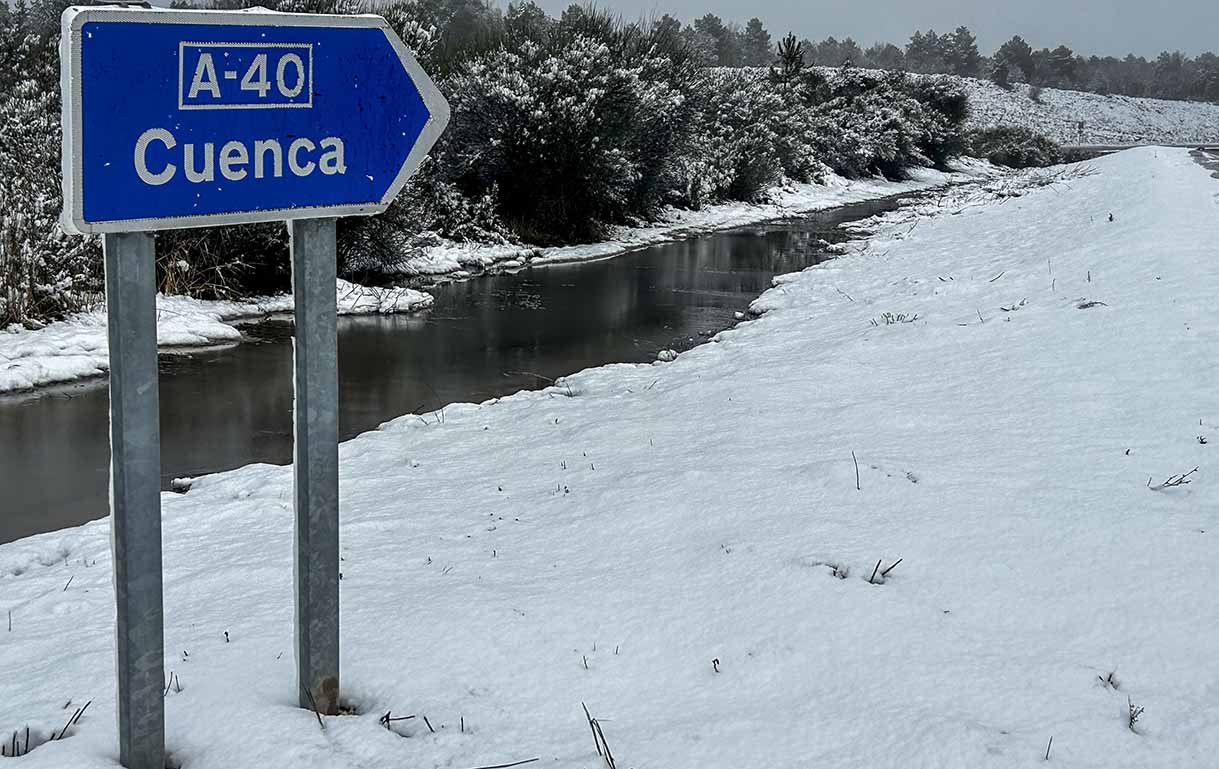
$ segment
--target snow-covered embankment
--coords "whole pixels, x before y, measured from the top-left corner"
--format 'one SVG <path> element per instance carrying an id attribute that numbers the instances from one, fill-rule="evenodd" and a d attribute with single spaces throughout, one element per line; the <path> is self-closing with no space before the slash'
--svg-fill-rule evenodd
<path id="1" fill-rule="evenodd" d="M 189 494 L 164 496 L 167 667 L 182 685 L 167 695 L 169 749 L 189 769 L 491 765 L 539 757 L 538 766 L 579 769 L 600 765 L 580 702 L 601 722 L 618 765 L 687 769 L 820 766 L 1011 768 L 1040 765 L 1051 736 L 1054 767 L 1209 767 L 1218 751 L 1219 609 L 1212 595 L 1219 573 L 1219 318 L 1214 311 L 1219 183 L 1181 151 L 1146 149 L 1109 157 L 1048 187 L 996 181 L 988 192 L 960 190 L 872 223 L 877 232 L 842 259 L 783 279 L 755 304 L 765 314 L 666 364 L 605 366 L 569 378 L 551 389 L 394 421 L 342 446 L 343 689 L 362 715 L 327 720 L 293 707 L 291 469 L 256 465 L 200 480 Z M 36 747 L 20 764 L 31 769 L 113 767 L 115 748 L 109 535 L 105 521 L 0 546 L 0 616 L 12 609 L 13 631 L 0 635 L 0 735 L 29 724 L 36 738 L 62 726 L 65 701 L 94 703 L 68 738 Z M 420 717 L 381 727 L 383 713 Z M 1156 487 L 1197 467 L 1186 484 Z M 1128 703 L 1145 709 L 1132 728 Z"/>
<path id="2" fill-rule="evenodd" d="M 0 330 L 0 393 L 18 391 L 100 375 L 108 371 L 107 316 L 102 310 L 81 313 L 39 329 L 26 329 L 16 326 Z M 158 295 L 157 300 L 157 325 L 158 345 L 163 348 L 193 348 L 238 343 L 242 333 L 233 324 L 236 320 L 292 311 L 292 295 L 253 298 L 240 301 L 203 300 L 182 296 Z M 371 288 L 340 280 L 337 284 L 337 310 L 339 314 L 363 314 L 413 312 L 428 308 L 434 300 L 430 294 L 405 287 Z"/>

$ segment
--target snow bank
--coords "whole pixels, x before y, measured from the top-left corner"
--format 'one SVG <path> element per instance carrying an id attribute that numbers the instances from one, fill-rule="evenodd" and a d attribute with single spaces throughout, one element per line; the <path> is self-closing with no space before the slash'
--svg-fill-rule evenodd
<path id="1" fill-rule="evenodd" d="M 615 227 L 607 240 L 597 243 L 545 248 L 536 248 L 516 245 L 456 243 L 442 239 L 436 244 L 419 249 L 395 269 L 402 274 L 442 279 L 463 273 L 520 269 L 527 265 L 538 266 L 604 259 L 649 246 L 702 234 L 925 189 L 998 173 L 988 164 L 970 159 L 955 162 L 953 174 L 927 169 L 914 169 L 908 182 L 893 182 L 881 179 L 848 180 L 830 173 L 822 184 L 792 182 L 767 192 L 768 202 L 756 204 L 732 202 L 707 206 L 699 210 L 668 208 L 654 224 Z"/>
<path id="2" fill-rule="evenodd" d="M 291 469 L 256 465 L 199 480 L 188 494 L 164 496 L 166 666 L 181 684 L 166 695 L 169 750 L 189 769 L 342 769 L 375 766 L 475 767 L 529 759 L 556 769 L 600 767 L 581 703 L 598 719 L 619 766 L 676 769 L 895 766 L 958 769 L 1039 767 L 1051 736 L 1053 767 L 1210 767 L 1219 748 L 1219 646 L 1214 583 L 1219 580 L 1219 318 L 1214 311 L 1219 183 L 1182 152 L 1145 149 L 1095 161 L 1095 174 L 997 182 L 870 222 L 874 235 L 843 258 L 783 279 L 760 299 L 766 313 L 663 365 L 612 365 L 571 376 L 554 388 L 398 420 L 342 445 L 343 690 L 361 715 L 327 719 L 326 730 L 294 704 Z M 116 748 L 109 532 L 105 521 L 0 546 L 0 618 L 12 610 L 12 632 L 0 634 L 0 731 L 57 729 L 83 701 L 94 702 L 68 738 L 38 747 L 19 765 L 33 769 L 114 767 Z M 1196 467 L 1191 483 L 1155 492 L 1147 486 Z M 1146 710 L 1131 731 L 1127 700 Z M 418 717 L 380 727 L 384 712 Z"/>
<path id="3" fill-rule="evenodd" d="M 1045 88 L 1038 103 L 1031 98 L 1028 85 L 1017 84 L 1010 90 L 1003 89 L 991 82 L 969 78 L 960 78 L 971 101 L 970 128 L 982 128 L 1000 125 L 1019 125 L 1029 127 L 1063 144 L 1189 144 L 1219 141 L 1219 104 L 1101 95 L 1093 93 Z"/>
<path id="4" fill-rule="evenodd" d="M 98 375 L 108 371 L 107 321 L 104 309 L 75 315 L 37 330 L 29 330 L 16 326 L 0 331 L 0 393 L 16 391 Z M 158 295 L 157 300 L 158 342 L 161 347 L 195 347 L 237 343 L 242 333 L 230 323 L 234 320 L 293 310 L 291 295 L 258 298 L 238 302 L 193 299 L 189 297 Z M 337 309 L 340 314 L 362 314 L 418 311 L 431 305 L 433 298 L 430 294 L 406 288 L 370 288 L 339 280 L 337 286 Z"/>

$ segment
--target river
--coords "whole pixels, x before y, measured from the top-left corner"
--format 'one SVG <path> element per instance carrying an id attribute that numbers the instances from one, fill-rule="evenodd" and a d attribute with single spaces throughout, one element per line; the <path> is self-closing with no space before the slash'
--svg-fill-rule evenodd
<path id="1" fill-rule="evenodd" d="M 452 402 L 478 402 L 524 389 L 545 387 L 551 379 L 609 362 L 651 362 L 663 348 L 688 349 L 731 325 L 776 274 L 799 270 L 829 258 L 821 241 L 838 242 L 847 236 L 837 225 L 897 207 L 896 199 L 885 199 L 787 220 L 714 233 L 684 241 L 654 246 L 612 259 L 484 276 L 434 287 L 435 306 L 423 315 L 344 317 L 339 320 L 340 432 L 345 440 L 402 414 L 431 411 Z M 233 347 L 160 355 L 160 406 L 164 489 L 176 478 L 202 475 L 257 462 L 288 464 L 292 446 L 292 326 L 287 318 L 243 326 L 247 340 Z M 108 515 L 108 397 L 104 378 L 29 394 L 0 397 L 0 543 L 84 523 Z"/>

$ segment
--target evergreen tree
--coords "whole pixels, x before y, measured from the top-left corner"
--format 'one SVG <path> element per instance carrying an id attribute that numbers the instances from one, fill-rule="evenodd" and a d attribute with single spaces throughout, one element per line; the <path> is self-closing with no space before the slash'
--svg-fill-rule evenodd
<path id="1" fill-rule="evenodd" d="M 897 71 L 905 69 L 906 65 L 904 51 L 891 43 L 877 43 L 867 49 L 864 54 L 864 58 L 871 66 L 881 69 Z"/>
<path id="2" fill-rule="evenodd" d="M 722 21 L 718 16 L 709 13 L 694 21 L 694 30 L 708 36 L 714 41 L 715 53 L 715 64 L 719 66 L 732 67 L 739 66 L 740 60 L 738 33 Z"/>
<path id="3" fill-rule="evenodd" d="M 766 66 L 772 62 L 773 54 L 771 36 L 757 17 L 749 19 L 740 42 L 742 64 L 746 66 Z"/>
<path id="4" fill-rule="evenodd" d="M 1001 45 L 994 57 L 997 61 L 1001 61 L 1007 65 L 1009 72 L 1019 70 L 1026 82 L 1032 82 L 1035 75 L 1035 68 L 1033 50 L 1029 44 L 1021 37 L 1017 35 Z"/>
<path id="5" fill-rule="evenodd" d="M 707 67 L 718 66 L 719 62 L 717 50 L 717 40 L 710 34 L 691 25 L 687 25 L 682 31 L 682 38 L 689 49 L 692 57 L 698 66 Z"/>
<path id="6" fill-rule="evenodd" d="M 994 66 L 991 71 L 990 78 L 994 83 L 1002 88 L 1006 89 L 1010 88 L 1010 68 L 1006 61 L 1000 59 Z"/>
<path id="7" fill-rule="evenodd" d="M 839 41 L 833 36 L 829 36 L 816 44 L 813 54 L 814 61 L 823 66 L 831 66 L 836 67 L 842 65 L 842 58 Z"/>
<path id="8" fill-rule="evenodd" d="M 945 47 L 945 39 L 940 37 L 934 30 L 930 30 L 926 33 L 916 31 L 906 48 L 906 61 L 908 68 L 912 71 L 922 73 L 931 73 L 944 72 L 946 67 Z"/>
<path id="9" fill-rule="evenodd" d="M 840 45 L 839 51 L 840 65 L 849 64 L 855 66 L 861 66 L 864 62 L 865 56 L 861 47 L 851 37 L 847 37 Z"/>
<path id="10" fill-rule="evenodd" d="M 1055 83 L 1062 87 L 1069 87 L 1074 84 L 1077 66 L 1073 50 L 1064 45 L 1060 45 L 1049 54 L 1048 66 Z"/>
<path id="11" fill-rule="evenodd" d="M 665 14 L 653 22 L 653 34 L 662 37 L 667 37 L 681 34 L 682 29 L 682 25 L 680 21 L 669 14 Z"/>
<path id="12" fill-rule="evenodd" d="M 799 79 L 805 67 L 805 55 L 803 43 L 798 42 L 794 34 L 790 33 L 779 42 L 777 57 L 777 67 L 772 65 L 770 72 L 771 80 L 786 86 Z"/>
<path id="13" fill-rule="evenodd" d="M 946 62 L 951 73 L 956 75 L 973 77 L 978 74 L 981 57 L 978 50 L 975 37 L 967 27 L 961 25 L 950 35 L 945 36 L 943 46 Z"/>
<path id="14" fill-rule="evenodd" d="M 1186 65 L 1185 58 L 1179 51 L 1171 53 L 1164 51 L 1158 56 L 1155 66 L 1155 89 L 1157 94 L 1163 94 L 1165 98 L 1175 99 L 1188 98 L 1189 94 L 1186 82 Z"/>

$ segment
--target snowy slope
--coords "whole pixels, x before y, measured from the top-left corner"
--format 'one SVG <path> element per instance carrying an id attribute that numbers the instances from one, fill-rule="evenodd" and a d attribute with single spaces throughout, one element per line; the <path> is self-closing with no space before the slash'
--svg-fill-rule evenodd
<path id="1" fill-rule="evenodd" d="M 970 98 L 972 113 L 969 121 L 970 127 L 979 128 L 1000 125 L 1019 125 L 1032 128 L 1063 144 L 1191 144 L 1219 141 L 1219 104 L 1100 95 L 1092 93 L 1045 88 L 1038 103 L 1031 98 L 1028 86 L 1019 83 L 1006 91 L 990 81 L 960 78 Z"/>
<path id="2" fill-rule="evenodd" d="M 754 304 L 763 315 L 668 363 L 590 369 L 550 389 L 398 420 L 342 446 L 344 690 L 363 714 L 326 720 L 293 707 L 290 469 L 255 465 L 200 480 L 187 495 L 164 495 L 168 667 L 182 684 L 167 696 L 169 748 L 188 769 L 414 767 L 464 769 L 540 757 L 535 766 L 582 769 L 600 766 L 580 702 L 599 718 L 620 768 L 771 769 L 792 767 L 1011 768 L 1040 766 L 1051 735 L 1053 767 L 1210 768 L 1219 749 L 1219 608 L 1212 595 L 1219 576 L 1219 323 L 1213 300 L 1219 281 L 1219 183 L 1181 151 L 1149 149 L 1117 154 L 1049 187 L 1003 179 L 871 222 L 875 233 L 841 260 L 783 278 Z M 37 743 L 91 697 L 94 703 L 67 739 L 40 746 L 14 766 L 42 769 L 114 767 L 115 743 L 109 544 L 105 521 L 0 546 L 0 617 L 12 610 L 12 632 L 0 633 L 0 734 L 30 725 Z M 1157 491 L 1147 485 L 1199 466 L 1188 485 Z M 875 564 L 901 559 L 883 584 L 868 584 Z M 388 711 L 419 716 L 384 730 L 377 719 Z M 1131 731 L 1127 699 L 1147 709 Z M 919 317 L 887 325 L 883 314 Z"/>

